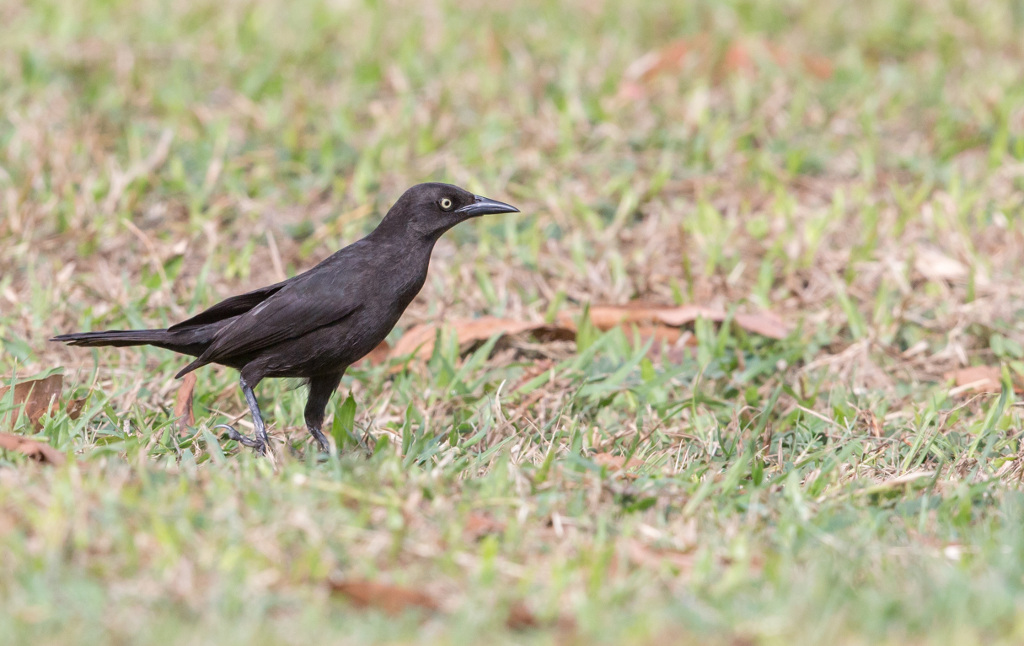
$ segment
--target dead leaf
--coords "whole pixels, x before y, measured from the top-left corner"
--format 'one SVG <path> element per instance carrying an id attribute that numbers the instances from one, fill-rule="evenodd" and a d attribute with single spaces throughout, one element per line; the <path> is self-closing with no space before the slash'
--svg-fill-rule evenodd
<path id="1" fill-rule="evenodd" d="M 737 42 L 732 44 L 726 49 L 718 75 L 720 76 L 724 73 L 747 72 L 754 72 L 755 66 L 752 57 L 747 46 L 742 43 Z"/>
<path id="2" fill-rule="evenodd" d="M 651 342 L 648 355 L 652 357 L 663 356 L 675 361 L 682 359 L 677 346 L 686 334 L 686 338 L 682 345 L 696 346 L 696 338 L 688 332 L 676 327 L 659 324 L 633 323 L 635 324 L 622 324 L 629 336 L 635 334 L 641 344 Z"/>
<path id="3" fill-rule="evenodd" d="M 391 356 L 400 357 L 415 353 L 416 357 L 425 358 L 429 357 L 433 350 L 433 346 L 436 338 L 437 326 L 426 324 L 419 324 L 408 328 L 397 342 L 391 349 Z"/>
<path id="4" fill-rule="evenodd" d="M 792 331 L 782 318 L 773 312 L 763 310 L 752 314 L 737 314 L 734 319 L 736 324 L 745 331 L 769 338 L 778 340 L 785 339 Z"/>
<path id="5" fill-rule="evenodd" d="M 690 305 L 678 306 L 669 306 L 655 305 L 640 301 L 634 301 L 623 305 L 592 305 L 588 312 L 591 323 L 600 330 L 608 330 L 625 324 L 642 323 L 659 323 L 676 327 L 692 322 L 701 317 L 716 321 L 724 320 L 724 312 L 710 308 Z M 563 324 L 572 324 L 574 314 L 564 311 L 558 319 Z"/>
<path id="6" fill-rule="evenodd" d="M 375 366 L 381 364 L 386 361 L 391 354 L 391 348 L 387 340 L 383 341 L 362 359 L 361 361 L 366 361 Z"/>
<path id="7" fill-rule="evenodd" d="M 681 572 L 688 572 L 692 570 L 697 560 L 695 550 L 681 550 L 666 548 L 658 548 L 652 547 L 638 540 L 629 540 L 625 545 L 626 557 L 635 565 L 645 569 L 655 569 L 667 565 L 672 567 Z"/>
<path id="8" fill-rule="evenodd" d="M 701 318 L 717 322 L 725 321 L 728 315 L 724 310 L 698 305 L 667 306 L 636 301 L 621 305 L 594 305 L 588 311 L 593 326 L 605 331 L 624 324 L 634 327 L 642 340 L 654 339 L 651 352 L 657 353 L 665 347 L 676 345 L 685 333 L 678 328 Z M 493 317 L 450 320 L 440 325 L 455 332 L 456 338 L 463 352 L 473 345 L 497 335 L 514 335 L 527 333 L 544 340 L 567 340 L 575 338 L 577 313 L 563 311 L 555 325 Z M 429 358 L 433 352 L 439 326 L 427 324 L 410 327 L 390 350 L 389 355 L 395 358 L 412 355 L 421 359 Z M 775 313 L 767 310 L 748 314 L 736 314 L 734 323 L 746 331 L 775 339 L 784 339 L 790 332 L 790 327 Z"/>
<path id="9" fill-rule="evenodd" d="M 591 307 L 589 311 L 590 320 L 598 329 L 607 330 L 626 324 L 645 323 L 659 323 L 677 328 L 702 318 L 715 322 L 723 322 L 729 316 L 724 310 L 705 306 L 693 305 L 669 306 L 651 304 L 641 301 L 635 301 L 624 305 L 596 305 Z M 744 330 L 773 339 L 784 339 L 791 331 L 788 325 L 775 312 L 765 311 L 749 314 L 735 314 L 734 323 Z M 571 322 L 571 315 L 564 312 L 558 321 L 564 325 Z"/>
<path id="10" fill-rule="evenodd" d="M 648 52 L 629 65 L 624 72 L 619 89 L 619 97 L 632 100 L 642 98 L 646 93 L 646 87 L 657 77 L 666 73 L 677 73 L 690 65 L 698 72 L 719 81 L 729 75 L 740 73 L 752 74 L 757 71 L 755 60 L 758 53 L 772 60 L 781 67 L 791 67 L 794 60 L 807 72 L 822 80 L 830 78 L 834 71 L 833 63 L 824 57 L 805 54 L 796 57 L 788 50 L 773 42 L 747 38 L 726 43 L 722 46 L 704 35 L 693 38 L 678 39 L 659 49 Z"/>
<path id="11" fill-rule="evenodd" d="M 591 460 L 599 466 L 603 467 L 610 473 L 616 473 L 626 471 L 623 475 L 628 478 L 632 479 L 639 476 L 635 473 L 628 473 L 629 470 L 635 469 L 644 466 L 643 462 L 635 458 L 630 458 L 627 463 L 625 456 L 610 454 L 612 453 L 602 452 L 591 456 Z"/>
<path id="12" fill-rule="evenodd" d="M 518 601 L 510 607 L 506 621 L 506 627 L 514 631 L 520 631 L 539 628 L 540 622 L 536 616 L 522 601 Z"/>
<path id="13" fill-rule="evenodd" d="M 832 62 L 828 58 L 807 54 L 800 54 L 799 61 L 803 68 L 812 75 L 822 80 L 826 80 L 832 76 L 834 72 L 834 67 Z M 765 47 L 772 59 L 781 67 L 789 67 L 792 63 L 793 57 L 789 51 L 774 43 L 766 42 Z"/>
<path id="14" fill-rule="evenodd" d="M 883 437 L 884 433 L 883 425 L 873 411 L 862 411 L 861 415 L 863 418 L 871 436 L 877 438 Z"/>
<path id="15" fill-rule="evenodd" d="M 525 602 L 520 600 L 512 604 L 509 608 L 505 624 L 508 629 L 514 631 L 522 631 L 553 627 L 562 633 L 573 633 L 576 629 L 576 623 L 571 617 L 559 616 L 548 619 L 542 619 L 532 612 Z"/>
<path id="16" fill-rule="evenodd" d="M 193 404 L 193 392 L 197 379 L 194 371 L 186 374 L 177 392 L 174 409 L 174 416 L 180 432 L 185 432 L 189 427 L 193 427 L 195 423 Z"/>
<path id="17" fill-rule="evenodd" d="M 76 420 L 80 417 L 81 413 L 85 406 L 86 398 L 76 398 L 69 401 L 66 408 L 66 412 L 71 420 Z"/>
<path id="18" fill-rule="evenodd" d="M 54 465 L 62 465 L 66 460 L 66 456 L 47 444 L 25 437 L 7 433 L 0 433 L 0 448 L 21 453 L 39 462 Z"/>
<path id="19" fill-rule="evenodd" d="M 644 340 L 654 339 L 656 345 L 664 344 L 673 345 L 682 337 L 683 331 L 678 328 L 661 325 L 648 325 L 640 324 L 635 327 L 637 335 Z"/>
<path id="20" fill-rule="evenodd" d="M 518 601 L 509 608 L 509 614 L 505 621 L 505 626 L 511 631 L 525 631 L 538 628 L 542 625 L 536 615 L 529 610 L 523 602 Z"/>
<path id="21" fill-rule="evenodd" d="M 555 362 L 550 359 L 540 359 L 525 370 L 520 378 L 507 392 L 516 392 L 535 378 L 548 371 L 555 366 Z"/>
<path id="22" fill-rule="evenodd" d="M 914 266 L 915 270 L 928 280 L 933 282 L 948 281 L 952 282 L 966 279 L 969 272 L 967 266 L 955 259 L 936 249 L 923 247 L 916 251 Z"/>
<path id="23" fill-rule="evenodd" d="M 488 535 L 502 533 L 506 528 L 505 523 L 494 519 L 488 515 L 473 512 L 468 515 L 463 532 L 467 539 L 472 540 L 478 540 Z"/>
<path id="24" fill-rule="evenodd" d="M 826 80 L 832 77 L 834 70 L 834 64 L 826 57 L 807 54 L 801 56 L 801 61 L 808 72 L 821 80 Z"/>
<path id="25" fill-rule="evenodd" d="M 661 73 L 680 67 L 687 55 L 693 51 L 703 51 L 707 49 L 709 41 L 705 35 L 694 39 L 679 39 L 658 50 L 648 52 L 631 63 L 624 72 L 624 82 L 633 84 L 642 91 L 641 83 L 649 82 Z"/>
<path id="26" fill-rule="evenodd" d="M 955 393 L 968 391 L 973 392 L 1002 392 L 1002 370 L 997 366 L 970 366 L 945 373 L 943 379 L 955 381 Z M 1022 391 L 1020 384 L 1015 384 L 1015 389 L 1018 393 Z"/>
<path id="27" fill-rule="evenodd" d="M 461 319 L 450 321 L 444 324 L 455 331 L 458 342 L 462 346 L 486 340 L 497 334 L 504 335 L 513 335 L 527 332 L 542 333 L 555 337 L 562 336 L 572 338 L 574 335 L 571 329 L 564 329 L 544 324 L 491 317 L 484 317 L 477 319 Z M 391 357 L 401 357 L 414 353 L 417 358 L 429 358 L 433 352 L 438 326 L 432 325 L 417 325 L 406 331 L 391 350 Z"/>
<path id="28" fill-rule="evenodd" d="M 40 420 L 44 414 L 56 410 L 62 390 L 63 380 L 63 374 L 54 374 L 44 378 L 26 381 L 14 385 L 13 402 L 16 407 L 23 406 L 26 415 L 36 429 L 41 428 Z M 10 390 L 10 386 L 0 386 L 0 397 L 4 396 Z M 16 419 L 16 415 L 12 419 Z"/>
<path id="29" fill-rule="evenodd" d="M 374 608 L 392 615 L 398 615 L 410 609 L 418 609 L 434 612 L 440 611 L 440 605 L 432 596 L 419 590 L 364 580 L 330 580 L 329 584 L 332 592 L 339 594 L 347 598 L 350 603 L 359 608 Z"/>

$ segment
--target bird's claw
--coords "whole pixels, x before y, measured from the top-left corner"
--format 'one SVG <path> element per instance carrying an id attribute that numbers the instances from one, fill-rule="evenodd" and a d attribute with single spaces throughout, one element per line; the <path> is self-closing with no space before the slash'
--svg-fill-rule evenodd
<path id="1" fill-rule="evenodd" d="M 225 429 L 227 437 L 249 448 L 253 448 L 258 455 L 262 455 L 266 452 L 264 443 L 257 439 L 242 435 L 232 426 L 225 424 L 221 424 L 213 427 L 213 429 Z"/>
<path id="2" fill-rule="evenodd" d="M 311 428 L 310 431 L 315 441 L 320 452 L 325 453 L 330 453 L 330 445 L 325 435 L 318 429 Z"/>

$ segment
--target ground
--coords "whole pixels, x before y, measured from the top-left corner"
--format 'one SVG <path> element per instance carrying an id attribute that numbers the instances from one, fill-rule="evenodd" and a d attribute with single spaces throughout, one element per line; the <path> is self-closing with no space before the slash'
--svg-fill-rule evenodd
<path id="1" fill-rule="evenodd" d="M 481 643 L 595 643 L 622 644 L 1020 643 L 1024 638 L 1024 508 L 1020 393 L 1024 372 L 1024 3 L 927 0 L 647 3 L 625 2 L 267 1 L 43 0 L 0 5 L 0 368 L 7 383 L 62 373 L 57 406 L 33 421 L 12 389 L 0 399 L 0 430 L 47 443 L 65 464 L 39 464 L 16 450 L 0 450 L 0 632 L 16 643 Z M 523 213 L 465 222 L 438 243 L 426 285 L 389 339 L 395 348 L 414 326 L 444 324 L 440 343 L 424 356 L 394 353 L 350 369 L 328 412 L 339 455 L 317 456 L 302 426 L 303 389 L 270 380 L 258 389 L 275 441 L 275 459 L 258 459 L 211 427 L 248 419 L 233 371 L 209 366 L 196 375 L 193 423 L 179 420 L 175 374 L 188 360 L 159 349 L 75 349 L 47 342 L 56 332 L 166 326 L 226 297 L 300 271 L 369 231 L 407 185 L 443 180 L 518 206 Z M 641 303 L 705 308 L 697 321 L 600 325 L 599 307 Z M 465 344 L 465 321 L 488 315 L 534 330 Z M 743 318 L 781 322 L 783 333 L 766 333 Z"/>

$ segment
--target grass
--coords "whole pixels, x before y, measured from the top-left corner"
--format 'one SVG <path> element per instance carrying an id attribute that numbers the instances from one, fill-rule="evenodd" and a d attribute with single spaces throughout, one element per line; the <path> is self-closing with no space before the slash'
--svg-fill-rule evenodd
<path id="1" fill-rule="evenodd" d="M 1019 381 L 1024 372 L 1024 81 L 1021 70 L 1024 4 L 914 0 L 800 3 L 454 2 L 89 2 L 12 3 L 0 11 L 0 241 L 0 366 L 6 382 L 63 369 L 66 399 L 85 397 L 83 415 L 50 414 L 38 431 L 0 399 L 0 421 L 68 453 L 67 466 L 42 468 L 13 453 L 0 453 L 0 631 L 13 643 L 358 643 L 379 642 L 502 643 L 1019 643 L 1024 637 L 1024 508 Z M 469 352 L 443 342 L 428 360 L 353 367 L 330 408 L 341 455 L 317 460 L 301 428 L 302 390 L 268 381 L 258 391 L 280 447 L 276 464 L 257 459 L 208 430 L 245 412 L 232 371 L 208 367 L 198 375 L 196 427 L 179 434 L 172 411 L 181 358 L 153 349 L 71 350 L 45 342 L 53 332 L 166 325 L 229 295 L 304 269 L 369 230 L 406 185 L 442 179 L 517 205 L 524 214 L 463 224 L 438 244 L 426 286 L 392 336 L 416 323 L 485 315 L 541 321 L 597 303 L 643 300 L 778 311 L 796 330 L 778 342 L 698 320 L 693 351 L 658 359 L 634 331 L 582 329 L 577 342 L 502 341 Z M 338 578 L 391 584 L 428 593 L 442 609 L 388 615 L 330 592 Z M 958 390 L 944 375 L 970 364 L 1000 369 L 1003 392 Z M 509 627 L 509 608 L 522 604 L 537 618 L 533 628 Z M 677 67 L 664 60 L 666 48 L 682 41 L 689 52 Z M 638 461 L 626 472 L 607 465 L 608 453 Z"/>

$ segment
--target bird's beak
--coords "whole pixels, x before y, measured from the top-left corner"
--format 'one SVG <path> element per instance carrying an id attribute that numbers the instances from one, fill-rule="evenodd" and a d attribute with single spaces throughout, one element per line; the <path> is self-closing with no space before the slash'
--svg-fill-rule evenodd
<path id="1" fill-rule="evenodd" d="M 468 217 L 480 216 L 489 214 L 512 213 L 520 212 L 517 208 L 508 204 L 477 195 L 473 203 L 467 205 L 459 208 L 453 212 L 462 214 Z"/>

